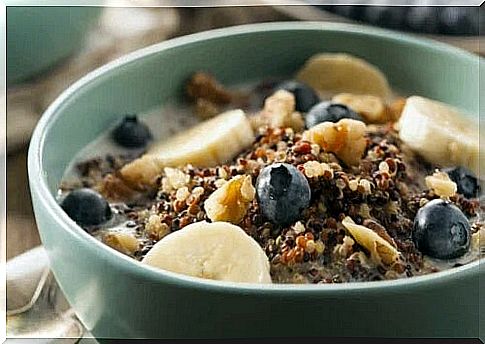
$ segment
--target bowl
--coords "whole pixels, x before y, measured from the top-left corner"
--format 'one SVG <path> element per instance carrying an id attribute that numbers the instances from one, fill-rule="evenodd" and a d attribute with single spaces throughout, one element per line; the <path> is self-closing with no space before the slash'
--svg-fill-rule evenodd
<path id="1" fill-rule="evenodd" d="M 87 32 L 97 20 L 103 7 L 56 7 L 38 6 L 34 7 L 24 6 L 8 6 L 7 11 L 7 82 L 9 86 L 34 77 L 70 55 L 76 50 L 80 48 Z M 15 5 L 16 1 L 11 1 L 10 5 Z M 22 4 L 21 0 L 16 2 Z"/>
<path id="2" fill-rule="evenodd" d="M 478 261 L 446 271 L 403 280 L 326 285 L 260 285 L 212 281 L 189 277 L 148 267 L 105 246 L 76 225 L 57 205 L 55 195 L 64 170 L 74 155 L 124 114 L 141 112 L 168 102 L 182 100 L 184 82 L 194 71 L 207 70 L 226 84 L 241 83 L 271 75 L 290 76 L 313 54 L 324 51 L 346 52 L 360 56 L 380 67 L 395 88 L 404 93 L 414 93 L 444 101 L 479 116 L 479 79 L 485 74 L 479 67 L 480 57 L 443 44 L 385 30 L 352 25 L 312 22 L 304 23 L 284 22 L 241 26 L 204 32 L 171 40 L 134 52 L 92 72 L 67 89 L 46 111 L 35 130 L 29 150 L 28 167 L 33 204 L 41 238 L 49 256 L 53 272 L 68 300 L 87 329 L 99 338 L 260 337 L 298 336 L 477 337 L 485 331 L 484 295 L 479 292 L 480 283 L 485 283 L 484 263 Z"/>

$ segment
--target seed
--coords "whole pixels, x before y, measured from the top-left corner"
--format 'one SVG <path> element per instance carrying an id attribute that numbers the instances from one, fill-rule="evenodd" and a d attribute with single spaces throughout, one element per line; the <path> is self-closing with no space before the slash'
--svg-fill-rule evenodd
<path id="1" fill-rule="evenodd" d="M 315 242 L 315 250 L 318 254 L 322 254 L 324 252 L 325 246 L 322 241 L 319 240 Z"/>
<path id="2" fill-rule="evenodd" d="M 310 232 L 306 233 L 305 234 L 305 238 L 308 240 L 314 240 L 314 237 L 312 233 Z"/>
<path id="3" fill-rule="evenodd" d="M 304 248 L 306 244 L 306 240 L 307 241 L 305 237 L 303 236 L 298 236 L 296 239 L 296 245 L 302 248 Z"/>
<path id="4" fill-rule="evenodd" d="M 306 242 L 305 251 L 309 253 L 313 253 L 314 252 L 316 248 L 316 244 L 315 244 L 314 240 L 309 240 Z"/>
<path id="5" fill-rule="evenodd" d="M 358 189 L 359 181 L 356 179 L 354 179 L 349 181 L 349 187 L 351 191 L 356 191 Z"/>
<path id="6" fill-rule="evenodd" d="M 297 248 L 295 248 L 296 253 L 295 251 L 294 259 L 296 262 L 300 262 L 303 261 L 304 255 L 305 252 L 303 248 L 299 247 Z"/>
<path id="7" fill-rule="evenodd" d="M 384 161 L 382 161 L 379 165 L 379 171 L 384 172 L 388 172 L 389 170 L 389 165 Z"/>

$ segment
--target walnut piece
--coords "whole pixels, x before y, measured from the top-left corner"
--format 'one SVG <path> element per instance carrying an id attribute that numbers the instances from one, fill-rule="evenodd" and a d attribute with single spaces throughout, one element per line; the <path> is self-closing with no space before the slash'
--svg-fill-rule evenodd
<path id="1" fill-rule="evenodd" d="M 347 229 L 352 236 L 359 244 L 367 249 L 370 253 L 371 258 L 374 263 L 378 265 L 391 266 L 399 260 L 399 251 L 387 241 L 372 230 L 364 226 L 355 224 L 355 222 L 347 215 L 342 222 L 343 226 Z"/>
<path id="2" fill-rule="evenodd" d="M 364 136 L 366 127 L 363 122 L 351 119 L 343 119 L 336 123 L 324 122 L 319 124 L 311 128 L 303 133 L 303 140 L 318 144 L 323 149 L 327 152 L 332 152 L 347 165 L 358 165 L 365 150 L 366 146 L 366 140 Z"/>
<path id="3" fill-rule="evenodd" d="M 196 72 L 188 82 L 186 86 L 186 89 L 188 96 L 196 100 L 202 98 L 209 102 L 222 105 L 231 103 L 233 97 L 231 93 L 223 86 L 211 75 L 207 73 L 201 72 Z"/>
<path id="4" fill-rule="evenodd" d="M 304 127 L 304 121 L 300 113 L 295 111 L 295 98 L 293 94 L 284 90 L 279 90 L 265 100 L 264 107 L 260 114 L 254 116 L 253 122 L 254 125 L 259 126 L 266 125 L 273 128 L 289 127 L 297 131 L 301 131 Z"/>
<path id="5" fill-rule="evenodd" d="M 251 177 L 248 175 L 244 176 L 240 175 L 234 177 L 212 193 L 204 203 L 204 208 L 209 218 L 213 221 L 221 221 L 230 222 L 234 224 L 238 224 L 242 220 L 255 196 L 255 190 L 251 182 Z"/>
<path id="6" fill-rule="evenodd" d="M 371 95 L 365 95 L 346 93 L 341 93 L 333 97 L 332 101 L 348 106 L 348 107 L 361 115 L 367 123 L 385 123 L 389 120 L 386 109 L 386 105 L 384 103 L 381 98 Z"/>
<path id="7" fill-rule="evenodd" d="M 457 187 L 456 183 L 452 181 L 449 177 L 447 173 L 436 170 L 433 175 L 425 177 L 426 186 L 430 189 L 437 195 L 444 198 L 447 198 L 454 195 L 457 191 Z"/>
<path id="8" fill-rule="evenodd" d="M 119 232 L 113 233 L 107 233 L 103 235 L 102 240 L 104 243 L 122 253 L 129 255 L 133 254 L 138 250 L 139 246 L 139 242 L 134 236 L 127 233 Z"/>

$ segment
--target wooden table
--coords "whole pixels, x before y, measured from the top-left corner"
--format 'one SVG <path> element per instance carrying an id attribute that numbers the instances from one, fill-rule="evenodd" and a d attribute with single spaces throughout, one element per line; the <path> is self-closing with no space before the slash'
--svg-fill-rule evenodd
<path id="1" fill-rule="evenodd" d="M 162 25 L 159 32 L 148 31 L 146 39 L 140 43 L 146 45 L 174 36 L 213 28 L 247 23 L 294 19 L 315 20 L 344 20 L 333 15 L 328 15 L 307 7 L 285 7 L 279 6 L 275 8 L 270 7 L 210 8 L 182 9 L 157 13 L 166 25 Z M 7 149 L 9 153 L 7 159 L 7 259 L 40 244 L 38 233 L 33 215 L 26 168 L 27 144 L 32 125 L 21 132 L 25 139 L 19 143 L 15 141 L 15 148 L 7 142 Z M 448 39 L 441 37 L 440 39 L 472 51 L 478 51 L 478 41 L 474 39 L 464 39 L 456 38 Z M 124 46 L 128 51 L 140 47 L 136 44 L 130 45 L 127 38 L 120 37 L 116 42 L 117 46 Z M 97 54 L 98 59 L 90 68 L 106 62 L 114 58 L 116 54 L 107 55 Z M 131 10 L 139 12 L 139 9 L 125 9 L 118 16 L 129 15 Z M 11 117 L 15 115 L 15 107 L 10 107 L 7 111 Z M 7 133 L 15 128 L 9 123 Z M 37 116 L 44 110 L 40 107 Z M 130 39 L 140 39 L 136 35 Z M 75 58 L 67 62 L 74 63 Z M 118 50 L 119 55 L 124 51 Z M 61 85 L 61 89 L 68 85 Z M 25 101 L 32 101 L 27 97 Z M 67 83 L 73 81 L 68 79 Z M 55 69 L 52 73 L 56 73 Z"/>

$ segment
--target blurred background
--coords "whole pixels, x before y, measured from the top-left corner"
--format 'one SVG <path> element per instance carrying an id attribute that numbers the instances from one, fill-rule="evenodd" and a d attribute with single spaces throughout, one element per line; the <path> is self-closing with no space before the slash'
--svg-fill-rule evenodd
<path id="1" fill-rule="evenodd" d="M 308 20 L 350 22 L 379 26 L 441 40 L 479 54 L 484 22 L 484 9 L 476 7 L 393 7 L 369 6 L 268 6 L 269 1 L 260 1 L 263 6 L 191 8 L 110 7 L 100 8 L 62 7 L 7 7 L 7 94 L 0 99 L 7 104 L 7 258 L 8 259 L 40 243 L 31 206 L 26 167 L 27 148 L 33 128 L 48 105 L 67 87 L 88 72 L 128 52 L 178 36 L 209 29 L 247 23 L 296 20 Z M 133 0 L 126 3 L 135 6 L 150 6 L 154 2 Z M 108 0 L 106 6 L 112 5 Z"/>

